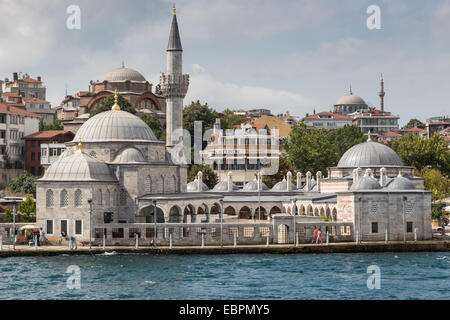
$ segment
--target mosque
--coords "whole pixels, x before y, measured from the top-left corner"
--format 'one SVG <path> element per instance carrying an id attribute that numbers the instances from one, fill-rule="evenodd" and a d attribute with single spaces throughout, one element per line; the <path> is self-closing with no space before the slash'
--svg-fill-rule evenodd
<path id="1" fill-rule="evenodd" d="M 262 181 L 263 171 L 239 190 L 233 182 L 233 172 L 210 191 L 202 179 L 201 171 L 193 182 L 187 183 L 187 165 L 177 164 L 171 154 L 178 139 L 171 134 L 182 127 L 183 100 L 189 85 L 189 76 L 182 73 L 182 49 L 176 15 L 174 10 L 167 51 L 167 73 L 161 74 L 159 88 L 166 101 L 166 143 L 158 140 L 152 131 L 139 117 L 121 110 L 117 100 L 110 110 L 93 116 L 80 127 L 73 141 L 67 143 L 67 151 L 46 170 L 44 176 L 36 181 L 37 211 L 37 224 L 45 230 L 48 236 L 73 235 L 81 242 L 92 241 L 99 244 L 104 237 L 107 244 L 132 244 L 137 236 L 141 244 L 149 244 L 151 238 L 160 244 L 190 245 L 209 244 L 232 244 L 235 240 L 240 244 L 286 243 L 311 242 L 313 229 L 319 226 L 331 241 L 370 241 L 430 239 L 432 235 L 431 222 L 431 193 L 424 190 L 423 179 L 414 176 L 413 168 L 404 165 L 396 153 L 387 146 L 370 140 L 352 147 L 342 157 L 336 167 L 329 168 L 325 178 L 321 172 L 297 174 L 294 178 L 290 172 L 270 190 Z"/>

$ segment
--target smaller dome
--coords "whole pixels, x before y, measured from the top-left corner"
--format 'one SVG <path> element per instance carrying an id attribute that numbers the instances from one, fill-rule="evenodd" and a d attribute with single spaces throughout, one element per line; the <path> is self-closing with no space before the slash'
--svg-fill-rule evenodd
<path id="1" fill-rule="evenodd" d="M 212 190 L 213 191 L 223 191 L 227 192 L 228 190 L 228 182 L 225 180 L 226 181 L 222 181 L 216 184 Z M 235 191 L 239 189 L 233 182 L 232 185 L 232 190 Z"/>
<path id="2" fill-rule="evenodd" d="M 38 181 L 70 181 L 113 182 L 117 181 L 116 177 L 112 174 L 110 169 L 107 165 L 84 153 L 80 152 L 76 152 L 64 157 L 60 156 L 45 172 L 43 177 Z"/>
<path id="3" fill-rule="evenodd" d="M 352 94 L 348 94 L 339 98 L 335 104 L 336 105 L 366 105 L 365 101 L 360 97 L 357 95 Z"/>
<path id="4" fill-rule="evenodd" d="M 387 189 L 396 190 L 416 190 L 416 188 L 414 184 L 407 178 L 404 177 L 399 174 L 399 176 L 398 176 L 391 181 L 387 186 Z"/>
<path id="5" fill-rule="evenodd" d="M 198 192 L 198 181 L 196 178 L 195 180 L 187 184 L 187 192 Z M 208 186 L 204 183 L 202 181 L 202 190 L 200 191 L 207 191 L 209 190 Z"/>
<path id="6" fill-rule="evenodd" d="M 247 183 L 244 186 L 240 191 L 245 191 L 243 192 L 250 191 L 258 191 L 258 183 L 256 179 L 256 177 L 254 180 Z M 261 191 L 269 190 L 269 189 L 262 181 L 261 184 Z"/>
<path id="7" fill-rule="evenodd" d="M 144 76 L 136 70 L 122 66 L 123 67 L 116 68 L 108 72 L 103 76 L 101 81 L 117 82 L 118 81 L 140 81 L 145 82 L 146 80 Z"/>
<path id="8" fill-rule="evenodd" d="M 145 162 L 145 159 L 141 151 L 135 148 L 131 147 L 127 147 L 127 148 L 121 150 L 117 156 L 115 158 L 113 162 L 116 163 L 140 163 Z"/>
<path id="9" fill-rule="evenodd" d="M 287 192 L 287 186 L 288 186 L 286 178 L 283 178 L 283 180 L 277 183 L 272 187 L 271 191 L 280 192 Z M 297 189 L 295 185 L 291 182 L 291 189 L 292 191 L 296 191 Z"/>
<path id="10" fill-rule="evenodd" d="M 361 177 L 352 185 L 350 189 L 351 191 L 362 190 L 377 190 L 382 188 L 377 180 L 367 175 Z"/>

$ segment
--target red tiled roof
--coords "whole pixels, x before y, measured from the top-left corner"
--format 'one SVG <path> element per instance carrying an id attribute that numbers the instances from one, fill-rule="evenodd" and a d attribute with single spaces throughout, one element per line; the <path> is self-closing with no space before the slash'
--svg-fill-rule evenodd
<path id="1" fill-rule="evenodd" d="M 25 99 L 26 102 L 44 103 L 51 103 L 49 102 L 48 101 L 36 98 L 28 98 L 30 99 Z"/>
<path id="2" fill-rule="evenodd" d="M 23 139 L 47 139 L 55 137 L 62 134 L 71 133 L 71 131 L 65 130 L 49 130 L 47 131 L 37 132 L 27 136 L 23 137 Z"/>
<path id="3" fill-rule="evenodd" d="M 387 132 L 383 134 L 383 137 L 400 137 L 401 135 L 395 132 L 391 131 L 389 132 Z"/>
<path id="4" fill-rule="evenodd" d="M 27 77 L 29 78 L 26 78 L 18 79 L 19 83 L 21 81 L 31 83 L 41 83 L 41 81 Z"/>
<path id="5" fill-rule="evenodd" d="M 331 119 L 347 119 L 351 120 L 353 118 L 345 116 L 342 115 L 329 112 L 319 112 L 321 113 L 316 113 L 316 114 L 304 117 L 304 119 L 320 119 L 320 116 L 331 116 Z M 325 117 L 324 119 L 326 119 Z"/>
<path id="6" fill-rule="evenodd" d="M 8 97 L 23 97 L 20 95 L 16 92 L 3 92 L 2 95 Z"/>
<path id="7" fill-rule="evenodd" d="M 416 132 L 425 132 L 426 130 L 424 129 L 413 127 L 414 128 L 402 129 L 403 131 Z"/>
<path id="8" fill-rule="evenodd" d="M 15 107 L 7 104 L 4 104 L 0 103 L 0 112 L 3 113 L 8 113 L 25 116 L 40 118 L 41 117 L 37 114 L 18 108 Z M 9 107 L 9 111 L 8 109 Z"/>

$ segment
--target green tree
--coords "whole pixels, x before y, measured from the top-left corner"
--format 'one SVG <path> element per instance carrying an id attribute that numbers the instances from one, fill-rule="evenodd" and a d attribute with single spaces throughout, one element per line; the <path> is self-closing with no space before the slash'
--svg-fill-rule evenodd
<path id="1" fill-rule="evenodd" d="M 416 174 L 424 178 L 424 189 L 432 192 L 432 201 L 438 201 L 444 199 L 450 195 L 450 183 L 448 179 L 442 175 L 440 171 L 434 168 L 430 169 L 428 167 L 424 167 L 424 168 Z"/>
<path id="2" fill-rule="evenodd" d="M 296 173 L 294 167 L 286 154 L 282 154 L 279 158 L 278 170 L 276 174 L 272 175 L 264 175 L 262 181 L 270 188 L 271 188 L 278 182 L 283 180 L 283 179 L 289 171 L 293 174 L 293 179 L 295 179 Z M 295 181 L 292 182 L 295 184 Z"/>
<path id="3" fill-rule="evenodd" d="M 201 104 L 199 100 L 195 102 L 191 102 L 191 104 L 183 109 L 183 128 L 189 131 L 191 136 L 192 142 L 194 137 L 194 121 L 202 121 L 202 129 L 204 133 L 207 130 L 212 128 L 215 122 L 215 120 L 218 116 L 217 112 L 209 107 L 207 103 Z"/>
<path id="4" fill-rule="evenodd" d="M 197 176 L 197 172 L 201 171 L 203 175 L 203 181 L 211 190 L 218 182 L 218 178 L 217 174 L 213 171 L 209 165 L 202 165 L 196 164 L 191 166 L 189 170 L 187 179 L 189 183 L 190 182 L 194 181 Z"/>
<path id="5" fill-rule="evenodd" d="M 360 143 L 361 143 L 367 140 L 360 128 L 352 125 L 345 125 L 345 126 L 329 132 L 329 137 L 336 150 L 337 154 L 337 159 L 340 159 L 345 152 L 353 146 Z"/>
<path id="6" fill-rule="evenodd" d="M 448 149 L 448 146 L 444 139 L 441 135 L 435 135 L 429 139 L 425 139 L 420 136 L 410 133 L 406 135 L 390 141 L 388 144 L 400 157 L 405 165 L 412 166 L 419 170 L 427 166 L 439 169 L 444 175 L 448 177 L 450 172 L 450 153 Z"/>
<path id="7" fill-rule="evenodd" d="M 111 109 L 114 104 L 114 95 L 110 95 L 102 100 L 100 103 L 90 115 L 90 117 L 92 117 L 97 114 L 106 111 L 110 111 Z M 118 94 L 118 106 L 119 104 L 121 110 L 129 112 L 133 114 L 137 113 L 135 108 L 133 107 L 131 103 L 120 94 Z"/>
<path id="8" fill-rule="evenodd" d="M 333 144 L 326 129 L 308 129 L 304 123 L 300 123 L 292 128 L 289 138 L 284 145 L 286 149 L 290 162 L 294 165 L 295 169 L 303 173 L 309 171 L 313 174 L 318 171 L 326 172 L 327 167 L 336 165 L 338 159 L 336 149 Z"/>
<path id="9" fill-rule="evenodd" d="M 63 125 L 60 121 L 56 119 L 50 124 L 45 124 L 42 119 L 41 119 L 39 123 L 39 131 L 58 130 L 63 130 Z"/>
<path id="10" fill-rule="evenodd" d="M 13 216 L 12 211 L 9 207 L 7 210 L 6 208 L 5 215 L 5 222 L 10 223 L 14 222 L 13 221 Z"/>
<path id="11" fill-rule="evenodd" d="M 221 129 L 225 131 L 225 130 L 230 129 L 234 129 L 235 126 L 240 124 L 243 122 L 243 118 L 241 115 L 237 115 L 233 113 L 233 111 L 229 109 L 225 109 L 222 113 L 220 117 L 219 117 L 221 121 Z"/>
<path id="12" fill-rule="evenodd" d="M 160 123 L 154 116 L 146 114 L 142 115 L 139 117 L 151 128 L 153 132 L 159 140 L 163 140 L 163 137 L 165 140 L 165 132 L 162 127 Z"/>
<path id="13" fill-rule="evenodd" d="M 18 211 L 23 214 L 21 217 L 21 221 L 24 222 L 33 222 L 33 220 L 35 220 L 32 216 L 33 212 L 35 215 L 36 211 L 36 202 L 33 198 L 28 195 L 27 194 L 26 200 L 21 202 L 18 207 Z"/>
<path id="14" fill-rule="evenodd" d="M 32 175 L 25 171 L 22 172 L 22 173 L 15 178 L 10 181 L 8 185 L 8 188 L 15 193 L 18 193 L 31 194 L 35 195 L 36 191 L 36 187 L 35 183 L 36 177 Z"/>
<path id="15" fill-rule="evenodd" d="M 417 119 L 413 118 L 414 119 L 410 119 L 409 121 L 403 128 L 407 129 L 416 127 L 417 128 L 425 129 L 426 125 L 424 123 Z"/>

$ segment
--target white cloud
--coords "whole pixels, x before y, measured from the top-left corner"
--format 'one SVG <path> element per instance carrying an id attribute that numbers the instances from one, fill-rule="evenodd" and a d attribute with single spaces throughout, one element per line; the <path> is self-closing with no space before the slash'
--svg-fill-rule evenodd
<path id="1" fill-rule="evenodd" d="M 209 105 L 218 110 L 226 108 L 268 108 L 272 109 L 273 113 L 280 113 L 289 110 L 295 115 L 302 115 L 309 110 L 312 101 L 301 94 L 279 89 L 241 84 L 221 81 L 215 78 L 205 70 L 205 68 L 197 64 L 192 65 L 193 73 L 191 74 L 190 87 L 185 102 L 186 105 L 192 100 L 200 99 L 203 102 L 208 102 Z"/>

